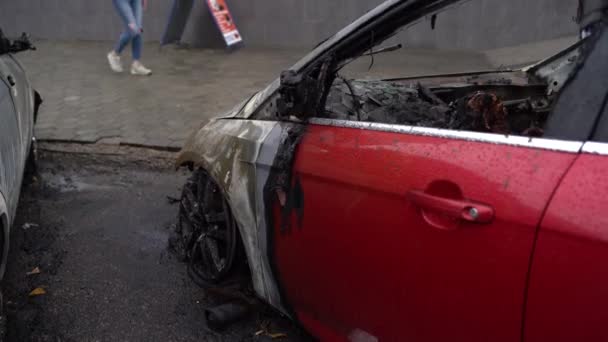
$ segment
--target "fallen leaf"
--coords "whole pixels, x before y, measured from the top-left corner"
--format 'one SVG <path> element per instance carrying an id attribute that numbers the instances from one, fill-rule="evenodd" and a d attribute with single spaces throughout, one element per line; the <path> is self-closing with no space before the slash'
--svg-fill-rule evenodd
<path id="1" fill-rule="evenodd" d="M 31 228 L 35 228 L 39 226 L 38 224 L 32 223 L 25 223 L 24 225 L 23 223 L 22 229 L 26 230 Z"/>
<path id="2" fill-rule="evenodd" d="M 41 287 L 38 287 L 31 291 L 29 295 L 31 297 L 37 296 L 44 295 L 47 293 L 45 289 Z"/>
<path id="3" fill-rule="evenodd" d="M 26 273 L 29 276 L 39 274 L 41 273 L 41 271 L 39 267 L 35 267 L 33 270 Z"/>

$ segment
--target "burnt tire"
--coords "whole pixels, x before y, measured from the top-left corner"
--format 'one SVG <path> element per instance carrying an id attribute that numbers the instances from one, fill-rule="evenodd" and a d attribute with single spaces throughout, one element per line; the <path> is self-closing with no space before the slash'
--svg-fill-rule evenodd
<path id="1" fill-rule="evenodd" d="M 25 175 L 28 176 L 33 176 L 37 174 L 38 170 L 38 150 L 37 141 L 35 137 L 32 137 L 32 139 L 30 147 L 29 154 L 28 154 L 25 166 Z"/>
<path id="2" fill-rule="evenodd" d="M 207 282 L 215 284 L 222 282 L 240 270 L 244 253 L 238 228 L 227 201 L 218 185 L 206 171 L 199 169 L 194 172 L 183 187 L 179 205 L 179 210 L 174 247 L 181 259 L 189 263 L 189 270 L 195 277 Z"/>

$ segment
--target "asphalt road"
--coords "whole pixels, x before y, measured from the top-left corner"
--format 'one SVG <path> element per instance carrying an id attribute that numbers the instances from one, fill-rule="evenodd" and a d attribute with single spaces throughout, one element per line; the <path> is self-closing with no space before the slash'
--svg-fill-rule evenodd
<path id="1" fill-rule="evenodd" d="M 7 341 L 243 341 L 268 340 L 268 336 L 254 336 L 265 325 L 269 332 L 288 334 L 285 340 L 300 341 L 308 339 L 288 321 L 264 306 L 258 306 L 252 315 L 220 334 L 207 328 L 203 313 L 205 308 L 218 303 L 222 300 L 194 285 L 187 274 L 185 265 L 179 262 L 168 250 L 168 238 L 178 210 L 166 197 L 178 197 L 187 173 L 171 170 L 171 154 L 138 149 L 108 148 L 93 151 L 66 145 L 47 145 L 41 157 L 39 175 L 29 179 L 23 190 L 18 216 L 12 233 L 11 258 L 3 286 L 8 317 Z M 29 293 L 39 286 L 47 293 L 33 298 Z M 36 267 L 40 269 L 40 274 L 26 275 Z"/>

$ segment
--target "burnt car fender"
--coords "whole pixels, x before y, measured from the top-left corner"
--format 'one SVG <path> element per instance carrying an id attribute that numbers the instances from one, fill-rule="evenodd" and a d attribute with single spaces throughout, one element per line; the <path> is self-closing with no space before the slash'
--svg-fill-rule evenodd
<path id="1" fill-rule="evenodd" d="M 271 132 L 279 132 L 281 124 L 275 121 L 270 121 L 222 118 L 213 120 L 191 135 L 178 155 L 175 167 L 187 166 L 205 169 L 214 179 L 219 186 L 229 204 L 240 231 L 252 276 L 253 285 L 257 295 L 262 299 L 285 314 L 290 315 L 282 303 L 277 281 L 273 273 L 267 244 L 269 231 L 265 222 L 263 197 L 264 179 L 258 179 L 262 174 L 267 176 L 272 164 L 259 162 L 264 144 Z M 273 158 L 264 158 L 272 162 Z"/>

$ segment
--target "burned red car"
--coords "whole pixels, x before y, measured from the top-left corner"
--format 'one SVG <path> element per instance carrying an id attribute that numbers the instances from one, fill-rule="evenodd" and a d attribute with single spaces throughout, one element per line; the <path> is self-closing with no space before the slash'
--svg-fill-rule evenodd
<path id="1" fill-rule="evenodd" d="M 594 341 L 608 339 L 608 274 L 605 263 L 608 259 L 608 161 L 608 35 L 600 22 L 588 37 L 555 56 L 523 69 L 383 80 L 353 80 L 341 76 L 342 67 L 358 57 L 393 49 L 379 46 L 401 28 L 443 10 L 457 1 L 389 0 L 327 40 L 267 87 L 226 115 L 207 124 L 194 133 L 178 156 L 177 165 L 190 167 L 194 173 L 183 189 L 177 233 L 192 270 L 206 281 L 220 283 L 248 264 L 256 294 L 323 341 Z"/>

